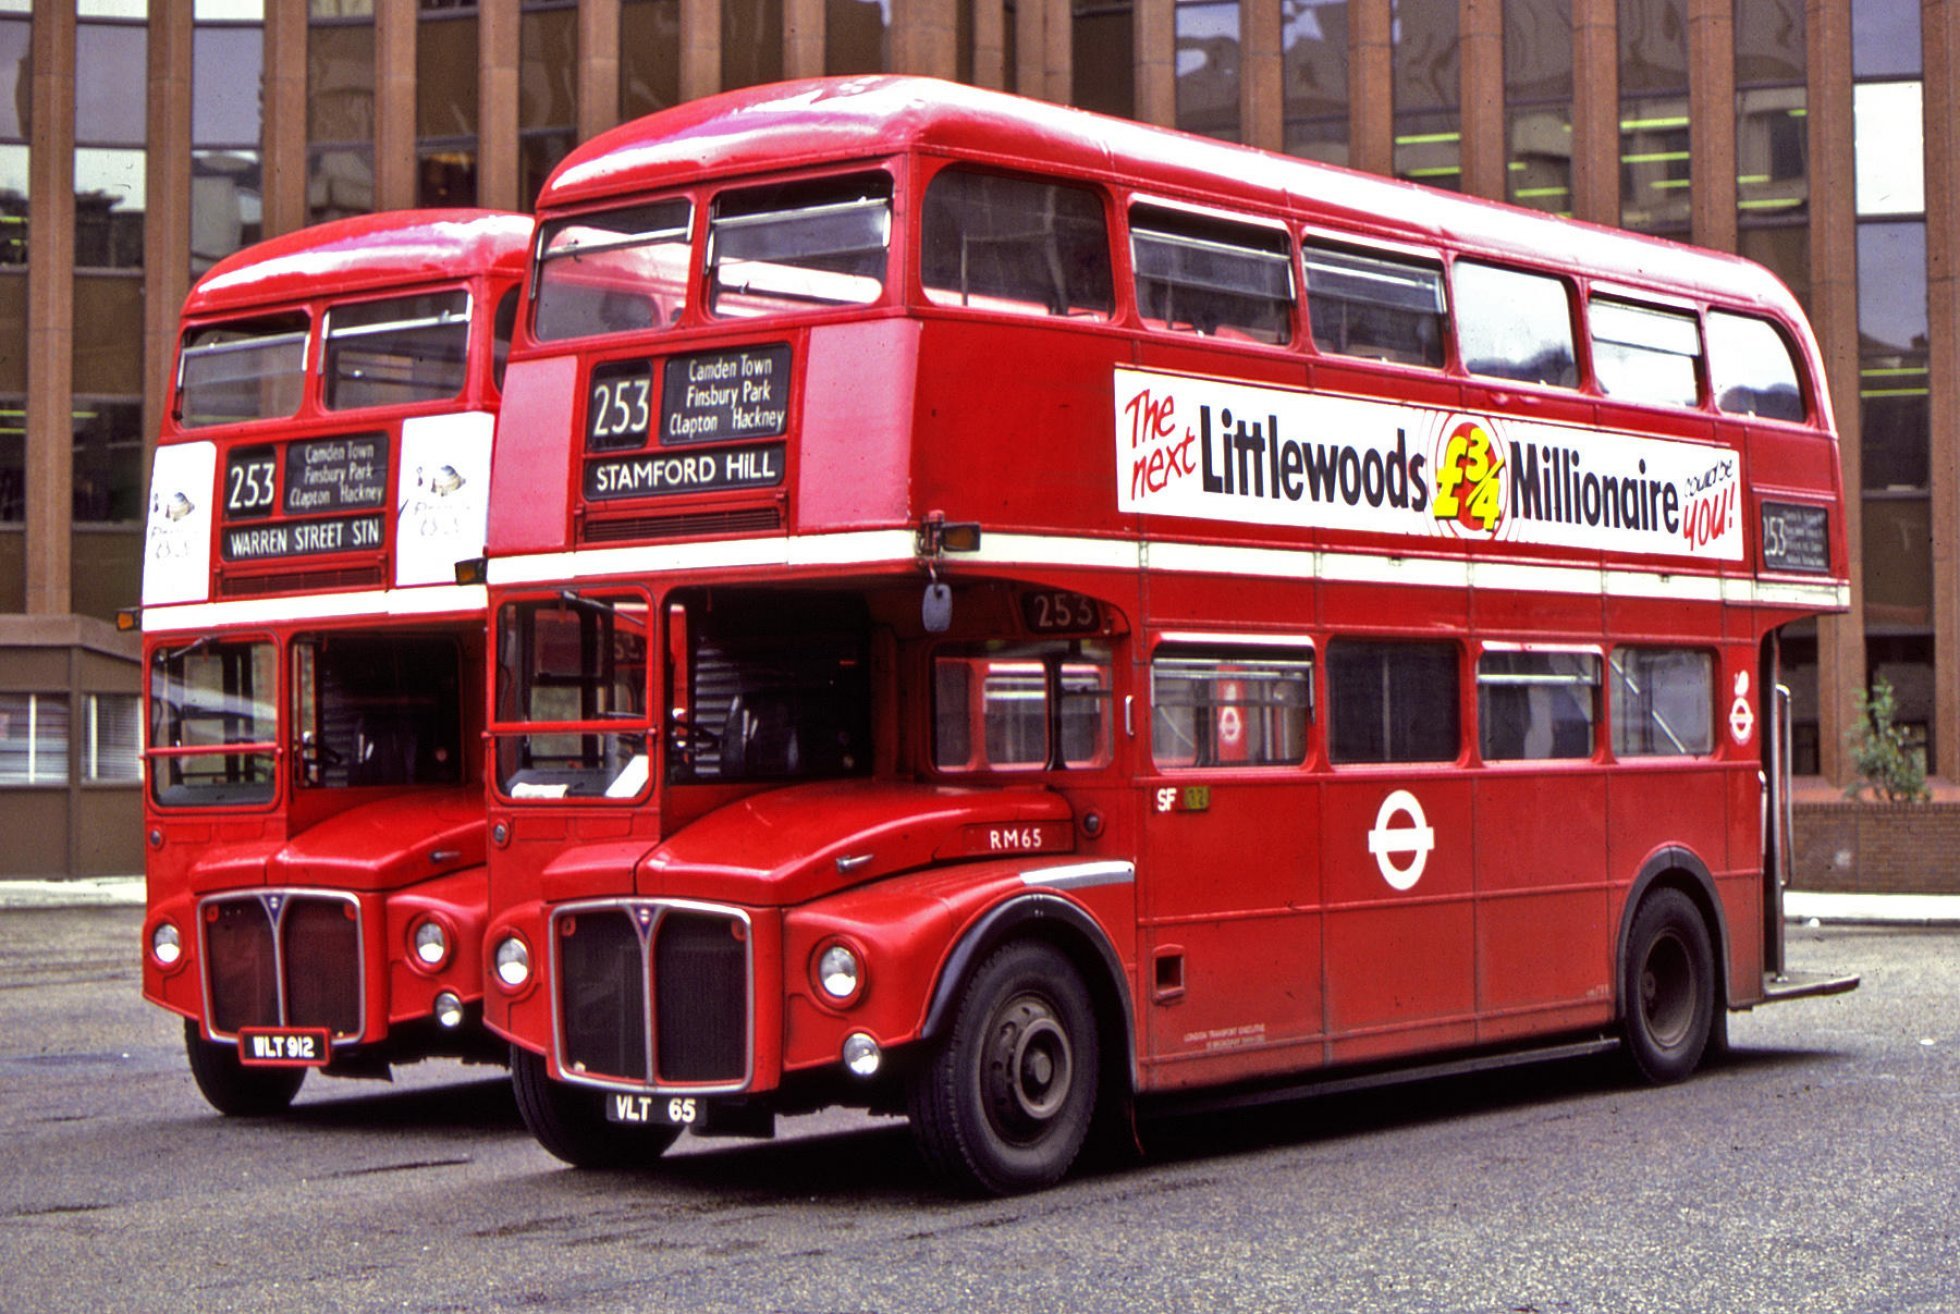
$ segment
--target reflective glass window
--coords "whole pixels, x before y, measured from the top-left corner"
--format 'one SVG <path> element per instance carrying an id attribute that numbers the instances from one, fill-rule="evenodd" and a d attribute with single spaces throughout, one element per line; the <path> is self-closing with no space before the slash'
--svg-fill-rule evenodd
<path id="1" fill-rule="evenodd" d="M 1109 242 L 1101 197 L 1092 189 L 951 167 L 936 175 L 927 189 L 922 222 L 922 280 L 928 299 L 937 304 L 1022 313 L 1106 317 L 1114 306 Z"/>
<path id="2" fill-rule="evenodd" d="M 1693 650 L 1662 648 L 1622 648 L 1611 654 L 1609 687 L 1613 751 L 1618 757 L 1704 755 L 1713 751 L 1713 661 L 1708 653 Z"/>
<path id="3" fill-rule="evenodd" d="M 1460 751 L 1459 673 L 1456 647 L 1448 643 L 1351 640 L 1335 639 L 1327 648 L 1329 755 L 1335 763 L 1435 762 L 1456 760 Z"/>
<path id="4" fill-rule="evenodd" d="M 1568 291 L 1561 279 L 1467 261 L 1458 261 L 1454 268 L 1456 323 L 1460 356 L 1465 369 L 1474 374 L 1567 387 L 1577 384 Z"/>

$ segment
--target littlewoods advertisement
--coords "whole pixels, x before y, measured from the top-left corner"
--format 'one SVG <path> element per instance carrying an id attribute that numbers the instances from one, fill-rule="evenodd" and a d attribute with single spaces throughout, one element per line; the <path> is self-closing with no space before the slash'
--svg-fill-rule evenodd
<path id="1" fill-rule="evenodd" d="M 1119 509 L 1128 512 L 1211 520 L 1416 535 L 1735 561 L 1743 556 L 1740 470 L 1735 454 L 1723 447 L 1195 377 L 1118 368 L 1114 376 Z"/>

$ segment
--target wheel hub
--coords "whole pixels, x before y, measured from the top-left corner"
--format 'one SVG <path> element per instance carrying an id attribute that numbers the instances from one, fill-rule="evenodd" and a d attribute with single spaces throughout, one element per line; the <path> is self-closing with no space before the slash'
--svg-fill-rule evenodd
<path id="1" fill-rule="evenodd" d="M 1073 1050 L 1065 1030 L 1050 1004 L 1038 997 L 1023 995 L 1009 1001 L 996 1015 L 982 1077 L 984 1101 L 996 1126 L 1006 1135 L 1020 1140 L 1038 1135 L 1066 1104 L 1073 1077 Z"/>

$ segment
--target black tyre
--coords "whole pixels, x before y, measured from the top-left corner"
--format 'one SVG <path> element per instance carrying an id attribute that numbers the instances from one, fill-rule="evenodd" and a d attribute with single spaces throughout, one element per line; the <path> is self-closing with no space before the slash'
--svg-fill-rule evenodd
<path id="1" fill-rule="evenodd" d="M 1016 942 L 990 955 L 965 986 L 952 1027 L 910 1081 L 909 1110 L 914 1135 L 930 1168 L 961 1190 L 1004 1195 L 1044 1187 L 1062 1178 L 1084 1144 L 1096 1105 L 1100 1054 L 1093 1009 L 1079 973 L 1059 951 L 1039 942 Z"/>
<path id="2" fill-rule="evenodd" d="M 185 1019 L 185 1043 L 189 1066 L 198 1088 L 209 1104 L 223 1115 L 237 1117 L 263 1117 L 279 1114 L 289 1107 L 302 1085 L 307 1071 L 302 1067 L 248 1067 L 239 1060 L 237 1046 L 204 1041 L 197 1021 Z"/>
<path id="3" fill-rule="evenodd" d="M 1623 982 L 1625 1051 L 1632 1068 L 1641 1079 L 1658 1085 L 1684 1079 L 1700 1065 L 1715 1028 L 1718 1005 L 1713 953 L 1708 928 L 1692 899 L 1676 889 L 1659 889 L 1646 896 L 1638 907 L 1630 933 Z"/>
<path id="4" fill-rule="evenodd" d="M 511 1073 L 516 1102 L 526 1126 L 545 1150 L 566 1163 L 582 1168 L 644 1168 L 654 1163 L 677 1139 L 680 1129 L 670 1125 L 643 1126 L 611 1123 L 605 1118 L 605 1092 L 554 1081 L 548 1077 L 545 1058 L 519 1046 L 511 1047 Z"/>

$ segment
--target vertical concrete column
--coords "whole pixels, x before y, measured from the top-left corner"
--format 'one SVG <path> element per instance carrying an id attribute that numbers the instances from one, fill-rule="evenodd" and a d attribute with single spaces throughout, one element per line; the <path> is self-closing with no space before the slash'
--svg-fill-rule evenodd
<path id="1" fill-rule="evenodd" d="M 1072 98 L 1072 44 L 1073 14 L 1071 0 L 1045 0 L 1046 13 L 1045 89 L 1041 94 L 1050 101 L 1059 104 L 1069 104 Z M 1030 6 L 1041 4 L 1044 0 L 1021 0 L 1022 4 Z"/>
<path id="2" fill-rule="evenodd" d="M 680 94 L 683 101 L 712 94 L 720 89 L 721 0 L 680 0 L 681 49 Z"/>
<path id="3" fill-rule="evenodd" d="M 1135 111 L 1140 121 L 1166 127 L 1176 126 L 1175 25 L 1175 0 L 1135 0 L 1133 22 L 1135 53 Z"/>
<path id="4" fill-rule="evenodd" d="M 909 4 L 893 6 L 889 46 L 891 71 L 952 79 L 957 76 L 957 23 L 956 0 L 913 0 Z"/>
<path id="5" fill-rule="evenodd" d="M 1851 0 L 1806 0 L 1806 29 L 1808 46 L 1807 127 L 1811 180 L 1811 319 L 1822 350 L 1838 428 L 1845 494 L 1845 532 L 1849 549 L 1850 613 L 1819 621 L 1819 736 L 1821 773 L 1839 785 L 1847 782 L 1850 769 L 1843 738 L 1854 717 L 1853 694 L 1866 686 L 1866 659 L 1864 638 L 1858 324 L 1852 99 Z"/>
<path id="6" fill-rule="evenodd" d="M 414 0 L 377 0 L 375 7 L 375 205 L 378 210 L 409 208 L 417 202 L 418 188 L 416 68 L 417 10 Z"/>
<path id="7" fill-rule="evenodd" d="M 1689 0 L 1689 58 L 1691 169 L 1691 230 L 1694 243 L 1724 251 L 1734 251 L 1737 243 L 1737 145 L 1733 0 Z"/>
<path id="8" fill-rule="evenodd" d="M 1618 61 L 1617 0 L 1573 0 L 1574 103 L 1573 108 L 1573 196 L 1575 217 L 1616 226 L 1620 220 L 1619 170 L 1620 136 Z"/>
<path id="9" fill-rule="evenodd" d="M 531 198 L 518 196 L 518 141 L 519 127 L 518 82 L 521 47 L 519 0 L 479 0 L 478 19 L 479 60 L 477 162 L 477 205 L 513 211 L 528 203 Z"/>
<path id="10" fill-rule="evenodd" d="M 1462 0 L 1459 14 L 1462 190 L 1467 194 L 1501 200 L 1507 195 L 1503 0 Z"/>
<path id="11" fill-rule="evenodd" d="M 621 29 L 620 0 L 583 0 L 578 9 L 576 110 L 578 138 L 583 141 L 617 124 L 619 120 L 619 45 Z"/>
<path id="12" fill-rule="evenodd" d="M 1935 659 L 1935 703 L 1932 733 L 1939 774 L 1949 780 L 1960 779 L 1960 556 L 1955 549 L 1955 536 L 1960 533 L 1960 400 L 1954 393 L 1960 386 L 1960 172 L 1954 155 L 1960 144 L 1954 118 L 1960 111 L 1960 0 L 1925 0 L 1922 9 L 1930 378 L 1931 428 L 1930 508 Z"/>
<path id="13" fill-rule="evenodd" d="M 784 71 L 787 78 L 801 78 L 821 76 L 825 70 L 825 52 L 827 35 L 825 0 L 784 0 Z M 899 10 L 894 11 L 892 21 L 895 29 L 900 21 Z M 893 45 L 896 50 L 896 34 L 894 30 Z"/>
<path id="14" fill-rule="evenodd" d="M 307 154 L 308 0 L 270 0 L 266 4 L 263 67 L 262 170 L 262 227 L 265 237 L 277 236 L 304 226 L 307 220 Z"/>
<path id="15" fill-rule="evenodd" d="M 969 0 L 973 7 L 973 81 L 976 86 L 998 90 L 1005 89 L 1008 80 L 1005 62 L 1005 10 L 1003 0 Z"/>
<path id="16" fill-rule="evenodd" d="M 1384 175 L 1393 174 L 1393 50 L 1390 0 L 1349 0 L 1349 26 L 1350 163 L 1356 168 Z"/>
<path id="17" fill-rule="evenodd" d="M 66 615 L 71 611 L 72 451 L 72 291 L 74 256 L 74 84 L 76 22 L 73 4 L 44 3 L 35 8 L 31 38 L 31 101 L 25 491 L 25 610 L 28 615 Z"/>
<path id="18" fill-rule="evenodd" d="M 1241 0 L 1241 58 L 1240 113 L 1244 144 L 1275 151 L 1282 150 L 1284 137 L 1281 0 Z"/>
<path id="19" fill-rule="evenodd" d="M 148 48 L 148 128 L 144 268 L 144 470 L 148 469 L 168 392 L 178 313 L 189 285 L 190 222 L 190 186 L 193 26 L 190 6 L 162 6 L 152 12 Z M 205 70 L 205 76 L 225 76 L 224 70 Z"/>

